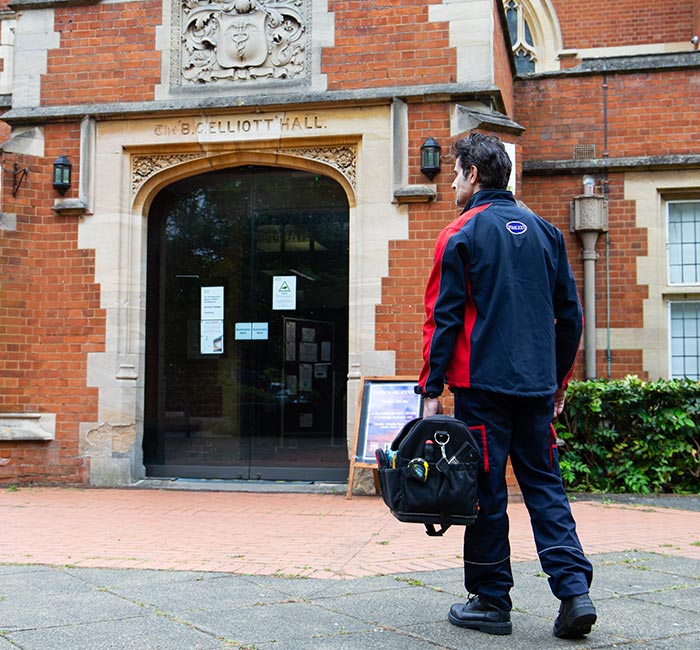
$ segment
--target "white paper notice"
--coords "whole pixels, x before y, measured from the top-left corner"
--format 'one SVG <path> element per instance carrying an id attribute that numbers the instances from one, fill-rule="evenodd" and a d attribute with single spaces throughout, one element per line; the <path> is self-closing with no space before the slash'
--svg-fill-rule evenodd
<path id="1" fill-rule="evenodd" d="M 201 287 L 201 314 L 200 319 L 204 321 L 211 320 L 219 320 L 223 321 L 224 317 L 224 286 L 212 286 L 210 287 Z"/>
<path id="2" fill-rule="evenodd" d="M 273 276 L 273 289 L 272 310 L 296 310 L 296 276 Z"/>
<path id="3" fill-rule="evenodd" d="M 268 340 L 268 322 L 252 322 L 252 340 Z"/>
<path id="4" fill-rule="evenodd" d="M 516 170 L 516 149 L 515 144 L 511 143 L 504 143 L 504 145 L 506 152 L 509 157 L 511 161 L 512 165 L 511 173 L 507 185 L 507 189 L 515 194 L 516 192 L 516 178 L 515 174 Z"/>
<path id="5" fill-rule="evenodd" d="M 200 322 L 200 354 L 223 354 L 224 350 L 224 324 L 223 320 L 208 320 Z"/>
<path id="6" fill-rule="evenodd" d="M 321 344 L 321 361 L 327 362 L 331 361 L 331 345 L 330 341 L 323 341 Z"/>
<path id="7" fill-rule="evenodd" d="M 303 362 L 316 362 L 318 359 L 318 348 L 317 344 L 313 343 L 305 343 L 303 342 L 299 344 L 299 360 Z"/>
<path id="8" fill-rule="evenodd" d="M 299 391 L 307 392 L 312 390 L 312 379 L 313 365 L 309 364 L 301 363 L 299 366 L 299 380 L 298 385 Z"/>
<path id="9" fill-rule="evenodd" d="M 235 340 L 252 340 L 252 323 L 248 322 L 240 322 L 235 324 Z"/>

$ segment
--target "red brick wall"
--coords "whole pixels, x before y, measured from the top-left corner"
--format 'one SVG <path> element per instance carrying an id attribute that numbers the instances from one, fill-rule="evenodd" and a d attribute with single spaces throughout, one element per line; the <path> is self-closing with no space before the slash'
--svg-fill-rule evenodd
<path id="1" fill-rule="evenodd" d="M 608 156 L 613 157 L 664 155 L 688 153 L 690 136 L 694 138 L 700 128 L 700 114 L 697 110 L 695 99 L 700 91 L 700 77 L 695 69 L 631 74 L 607 74 L 607 108 Z M 603 157 L 605 144 L 604 98 L 603 75 L 578 76 L 517 81 L 516 89 L 516 120 L 528 127 L 522 138 L 524 157 L 529 160 L 572 159 L 575 144 L 595 144 L 597 157 Z"/>
<path id="2" fill-rule="evenodd" d="M 47 145 L 45 158 L 24 159 L 13 154 L 12 161 L 29 168 L 29 175 L 13 199 L 11 175 L 2 174 L 3 211 L 17 213 L 16 231 L 0 230 L 0 257 L 3 261 L 0 279 L 0 412 L 36 412 L 57 413 L 55 440 L 50 442 L 0 442 L 0 458 L 10 461 L 0 465 L 0 483 L 56 483 L 79 484 L 86 482 L 88 468 L 78 449 L 78 422 L 97 420 L 97 390 L 86 386 L 87 354 L 104 348 L 105 314 L 101 308 L 99 287 L 94 282 L 94 252 L 78 248 L 78 220 L 74 217 L 58 217 L 51 209 L 56 193 L 51 186 L 52 162 L 61 154 L 67 154 L 71 160 L 78 161 L 79 125 L 46 126 Z M 65 198 L 76 195 L 74 189 Z M 77 174 L 72 187 L 77 187 Z"/>
<path id="3" fill-rule="evenodd" d="M 41 105 L 66 105 L 96 102 L 148 101 L 154 99 L 154 86 L 161 82 L 161 55 L 155 48 L 155 27 L 162 23 L 162 3 L 154 0 L 145 0 L 141 2 L 134 2 L 55 8 L 54 30 L 60 33 L 60 48 L 48 52 L 47 72 L 42 78 Z"/>
<path id="4" fill-rule="evenodd" d="M 48 70 L 42 81 L 42 105 L 72 104 L 88 102 L 144 101 L 153 99 L 155 85 L 161 82 L 161 53 L 155 50 L 155 27 L 162 23 L 162 2 L 146 1 L 59 8 L 55 9 L 55 29 L 61 35 L 61 48 L 49 52 Z M 429 4 L 440 4 L 441 0 L 389 0 L 381 5 L 370 8 L 361 0 L 329 0 L 329 10 L 335 14 L 335 46 L 323 50 L 322 71 L 328 75 L 329 89 L 352 89 L 400 85 L 455 82 L 456 52 L 449 45 L 448 24 L 427 22 Z"/>
<path id="5" fill-rule="evenodd" d="M 635 227 L 635 204 L 623 198 L 624 175 L 619 173 L 609 175 L 609 254 L 611 314 L 610 327 L 643 327 L 643 302 L 648 296 L 648 286 L 636 284 L 636 258 L 648 255 L 646 230 Z M 577 236 L 569 232 L 569 206 L 574 197 L 583 193 L 582 175 L 540 176 L 526 176 L 519 196 L 532 210 L 560 228 L 565 235 L 569 256 L 577 281 L 579 293 L 583 293 L 583 263 L 581 259 L 581 243 Z M 600 235 L 596 248 L 600 256 L 596 269 L 597 328 L 604 328 L 607 323 L 605 307 L 607 299 L 605 271 L 605 235 Z"/>
<path id="6" fill-rule="evenodd" d="M 409 183 L 418 184 L 431 182 L 420 172 L 420 146 L 428 136 L 434 137 L 442 146 L 443 159 L 441 172 L 432 179 L 438 189 L 438 202 L 413 204 L 409 208 L 409 239 L 390 242 L 389 257 L 389 275 L 382 280 L 382 301 L 376 310 L 376 349 L 381 350 L 394 350 L 396 354 L 396 370 L 399 375 L 417 375 L 420 369 L 422 341 L 422 326 L 424 318 L 423 297 L 426 279 L 431 266 L 435 239 L 442 228 L 457 216 L 450 198 L 453 162 L 449 158 L 449 147 L 451 143 L 449 132 L 449 108 L 447 104 L 414 104 L 409 106 Z"/>
<path id="7" fill-rule="evenodd" d="M 323 49 L 322 72 L 328 75 L 328 90 L 368 88 L 388 86 L 455 82 L 456 54 L 454 48 L 449 47 L 449 32 L 447 23 L 428 23 L 428 9 L 430 5 L 441 4 L 441 0 L 385 0 L 381 3 L 367 3 L 360 0 L 328 0 L 328 10 L 334 13 L 335 29 L 335 46 Z"/>
<path id="8" fill-rule="evenodd" d="M 528 161 L 572 159 L 575 144 L 595 144 L 597 158 L 603 158 L 605 153 L 604 84 L 607 80 L 607 152 L 610 158 L 663 155 L 681 155 L 693 152 L 692 141 L 700 129 L 700 116 L 694 109 L 693 97 L 697 94 L 698 78 L 697 71 L 660 71 L 629 74 L 608 74 L 605 81 L 602 75 L 545 78 L 538 81 L 521 80 L 516 83 L 516 118 L 528 127 L 521 140 Z M 624 199 L 624 173 L 610 173 L 606 183 L 609 196 L 609 236 L 610 328 L 643 327 L 643 301 L 648 298 L 648 286 L 637 284 L 637 258 L 648 254 L 647 232 L 636 227 L 634 203 Z M 582 191 L 582 174 L 552 176 L 525 175 L 520 196 L 536 211 L 562 228 L 567 228 L 569 202 Z M 596 270 L 597 328 L 607 327 L 606 302 L 608 298 L 605 282 L 605 239 L 601 235 L 597 247 L 600 258 Z M 610 367 L 612 377 L 632 373 L 644 376 L 641 350 L 614 350 Z M 581 244 L 570 237 L 570 256 L 582 290 L 582 262 L 578 259 Z M 607 373 L 608 362 L 598 359 L 599 374 Z M 604 181 L 606 176 L 602 172 L 593 176 Z"/>
<path id="9" fill-rule="evenodd" d="M 564 49 L 622 46 L 688 41 L 692 35 L 693 5 L 694 0 L 658 0 L 654 2 L 642 2 L 632 0 L 552 0 L 560 24 Z"/>
<path id="10" fill-rule="evenodd" d="M 451 161 L 443 162 L 442 172 L 434 179 L 438 188 L 438 201 L 431 203 L 414 204 L 409 207 L 409 239 L 391 242 L 389 253 L 389 274 L 382 281 L 382 302 L 376 309 L 377 350 L 394 350 L 398 375 L 417 375 L 421 362 L 421 330 L 423 322 L 423 292 L 432 261 L 434 242 L 440 230 L 459 214 L 453 204 Z M 610 241 L 607 253 L 604 234 L 599 237 L 597 248 L 600 257 L 596 271 L 597 328 L 605 328 L 608 323 L 607 309 L 606 254 L 609 258 L 610 290 L 610 328 L 643 327 L 643 302 L 648 296 L 648 286 L 636 284 L 636 258 L 648 255 L 646 231 L 635 226 L 635 204 L 623 197 L 624 175 L 609 174 L 608 183 L 610 222 Z M 583 295 L 583 267 L 581 243 L 577 236 L 569 231 L 569 212 L 571 199 L 583 192 L 582 176 L 568 174 L 557 176 L 523 176 L 518 195 L 529 207 L 563 231 L 580 294 Z M 418 127 L 436 129 L 442 107 L 438 106 L 411 106 L 411 132 L 416 133 L 414 147 L 427 134 Z M 611 376 L 623 376 L 630 373 L 642 376 L 642 350 L 616 350 L 611 359 Z M 600 375 L 607 374 L 606 350 L 598 350 L 598 370 Z M 577 361 L 574 378 L 584 379 L 583 354 Z M 413 169 L 412 182 L 421 182 L 418 169 Z M 426 113 L 433 115 L 430 120 L 423 119 Z M 450 138 L 446 134 L 444 142 L 450 144 Z"/>
<path id="11" fill-rule="evenodd" d="M 607 152 L 610 157 L 669 155 L 693 153 L 693 139 L 700 130 L 700 116 L 694 106 L 699 82 L 697 71 L 666 71 L 607 75 Z M 523 80 L 516 83 L 516 119 L 528 127 L 522 138 L 524 155 L 528 161 L 572 159 L 575 144 L 592 144 L 596 146 L 596 158 L 602 158 L 605 152 L 604 79 L 601 74 L 583 77 L 551 77 L 537 81 Z M 623 197 L 624 174 L 609 174 L 607 186 L 609 191 L 610 324 L 612 328 L 643 327 L 643 302 L 648 296 L 648 286 L 636 284 L 636 259 L 647 254 L 647 234 L 635 226 L 635 205 Z M 520 196 L 536 211 L 562 228 L 568 222 L 568 203 L 576 195 L 582 193 L 582 174 L 554 176 L 525 175 Z M 620 376 L 630 372 L 641 375 L 642 352 L 614 350 L 612 366 L 613 376 Z M 597 249 L 602 256 L 597 266 L 597 327 L 606 327 L 604 307 L 607 297 L 604 283 L 604 241 L 601 236 Z M 582 266 L 570 255 L 580 277 Z M 581 250 L 575 241 L 570 250 Z"/>

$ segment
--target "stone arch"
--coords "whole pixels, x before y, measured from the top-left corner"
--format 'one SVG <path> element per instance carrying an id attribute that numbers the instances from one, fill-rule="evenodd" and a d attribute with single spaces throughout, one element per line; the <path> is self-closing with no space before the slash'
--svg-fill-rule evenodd
<path id="1" fill-rule="evenodd" d="M 166 186 L 183 178 L 221 169 L 250 165 L 260 165 L 306 171 L 322 174 L 338 182 L 345 190 L 351 210 L 356 204 L 356 175 L 357 145 L 348 144 L 306 147 L 298 147 L 286 150 L 251 150 L 240 152 L 213 154 L 200 151 L 144 154 L 131 154 L 131 186 L 133 211 L 146 216 L 153 198 Z"/>

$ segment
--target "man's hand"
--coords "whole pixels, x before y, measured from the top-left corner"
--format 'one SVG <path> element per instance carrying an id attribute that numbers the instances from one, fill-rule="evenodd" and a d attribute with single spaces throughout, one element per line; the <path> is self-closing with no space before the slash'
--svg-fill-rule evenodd
<path id="1" fill-rule="evenodd" d="M 423 417 L 427 417 L 433 415 L 440 414 L 443 412 L 442 405 L 439 398 L 424 397 Z"/>
<path id="2" fill-rule="evenodd" d="M 553 417 L 556 418 L 561 414 L 564 408 L 565 401 L 566 389 L 561 387 L 560 389 L 556 390 L 554 394 L 554 410 Z"/>

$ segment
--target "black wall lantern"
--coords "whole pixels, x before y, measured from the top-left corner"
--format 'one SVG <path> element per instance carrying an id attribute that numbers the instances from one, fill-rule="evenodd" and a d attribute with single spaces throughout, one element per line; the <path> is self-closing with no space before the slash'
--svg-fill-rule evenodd
<path id="1" fill-rule="evenodd" d="M 67 157 L 62 155 L 53 163 L 53 187 L 62 197 L 71 186 L 71 170 L 72 166 Z"/>
<path id="2" fill-rule="evenodd" d="M 440 172 L 440 160 L 441 148 L 437 141 L 430 137 L 421 145 L 421 172 L 431 181 L 435 175 Z"/>

